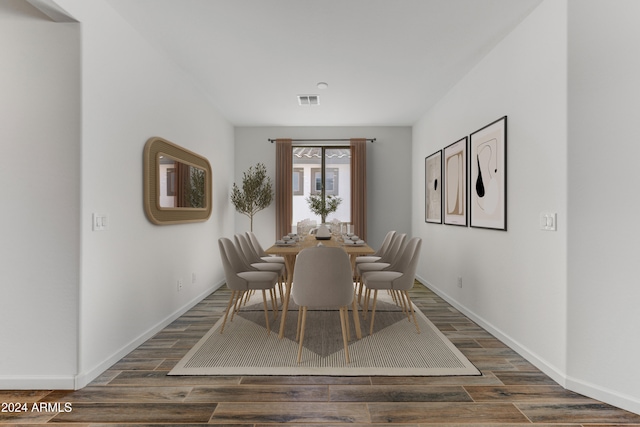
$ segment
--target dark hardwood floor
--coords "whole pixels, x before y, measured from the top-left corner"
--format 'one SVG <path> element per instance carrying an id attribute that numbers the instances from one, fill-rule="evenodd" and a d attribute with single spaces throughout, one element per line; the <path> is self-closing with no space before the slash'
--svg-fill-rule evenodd
<path id="1" fill-rule="evenodd" d="M 7 403 L 24 402 L 23 412 L 0 412 L 0 424 L 20 425 L 50 423 L 61 425 L 185 425 L 216 424 L 220 425 L 265 426 L 283 425 L 296 426 L 384 425 L 410 427 L 442 425 L 455 426 L 511 427 L 523 425 L 556 426 L 597 425 L 601 427 L 640 425 L 640 416 L 565 390 L 521 357 L 460 313 L 424 286 L 417 284 L 410 295 L 414 302 L 482 372 L 483 376 L 457 377 L 284 377 L 280 376 L 168 377 L 167 373 L 222 315 L 229 295 L 226 288 L 215 292 L 169 326 L 128 355 L 84 389 L 76 391 L 0 391 L 0 401 L 7 410 Z"/>

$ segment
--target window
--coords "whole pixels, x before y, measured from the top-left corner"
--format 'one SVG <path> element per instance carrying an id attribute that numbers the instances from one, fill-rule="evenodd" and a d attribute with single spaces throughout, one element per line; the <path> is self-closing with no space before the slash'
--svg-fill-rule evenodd
<path id="1" fill-rule="evenodd" d="M 339 195 L 339 185 L 338 181 L 339 173 L 339 168 L 325 168 L 325 195 Z M 311 189 L 311 194 L 320 194 L 322 191 L 322 169 L 318 168 L 311 168 L 311 175 L 313 178 L 313 182 L 314 184 Z"/>
<path id="2" fill-rule="evenodd" d="M 351 151 L 350 147 L 336 146 L 292 146 L 293 179 L 292 186 L 292 224 L 295 225 L 301 221 L 307 220 L 321 222 L 321 218 L 310 211 L 307 199 L 311 195 L 322 195 L 324 186 L 324 196 L 333 195 L 342 199 L 337 211 L 328 215 L 326 222 L 337 220 L 341 222 L 351 222 Z"/>
<path id="3" fill-rule="evenodd" d="M 293 168 L 292 186 L 293 190 L 293 195 L 304 195 L 304 168 Z"/>

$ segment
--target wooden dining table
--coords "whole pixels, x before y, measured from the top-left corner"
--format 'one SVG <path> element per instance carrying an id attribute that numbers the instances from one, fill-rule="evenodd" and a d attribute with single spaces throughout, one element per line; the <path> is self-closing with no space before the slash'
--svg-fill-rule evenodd
<path id="1" fill-rule="evenodd" d="M 268 254 L 284 257 L 287 272 L 285 284 L 286 288 L 283 305 L 281 321 L 279 334 L 279 338 L 283 338 L 286 318 L 293 281 L 293 276 L 297 254 L 304 249 L 310 247 L 315 246 L 319 243 L 331 247 L 339 247 L 343 248 L 350 258 L 352 270 L 354 270 L 357 257 L 363 255 L 372 255 L 375 251 L 367 244 L 345 244 L 342 239 L 332 236 L 330 240 L 317 240 L 314 236 L 308 235 L 298 241 L 294 244 L 281 245 L 275 244 L 264 251 Z M 354 309 L 354 321 L 356 328 L 357 339 L 361 339 L 361 335 L 358 316 Z"/>

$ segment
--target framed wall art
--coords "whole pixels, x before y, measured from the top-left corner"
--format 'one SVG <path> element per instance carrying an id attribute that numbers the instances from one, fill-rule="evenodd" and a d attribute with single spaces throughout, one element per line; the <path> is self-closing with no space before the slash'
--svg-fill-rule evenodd
<path id="1" fill-rule="evenodd" d="M 507 167 L 506 163 L 507 135 L 507 117 L 505 116 L 470 134 L 470 218 L 471 227 L 486 228 L 506 231 L 507 227 L 506 218 L 506 200 L 507 196 L 506 179 Z"/>
<path id="2" fill-rule="evenodd" d="M 443 152 L 444 178 L 443 200 L 444 210 L 444 223 L 450 225 L 467 226 L 467 208 L 466 204 L 467 200 L 467 145 L 468 137 L 464 138 L 444 148 Z"/>
<path id="3" fill-rule="evenodd" d="M 425 158 L 425 222 L 434 223 L 442 223 L 442 149 Z"/>

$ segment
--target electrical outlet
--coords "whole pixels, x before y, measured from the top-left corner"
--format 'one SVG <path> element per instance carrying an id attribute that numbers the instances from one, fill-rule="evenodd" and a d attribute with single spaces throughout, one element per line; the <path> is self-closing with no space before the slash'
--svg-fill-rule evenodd
<path id="1" fill-rule="evenodd" d="M 182 289 L 183 285 L 183 281 L 182 279 L 178 279 L 177 284 L 177 290 L 179 293 Z"/>
<path id="2" fill-rule="evenodd" d="M 462 276 L 459 276 L 457 280 L 457 286 L 460 288 L 462 288 Z"/>

